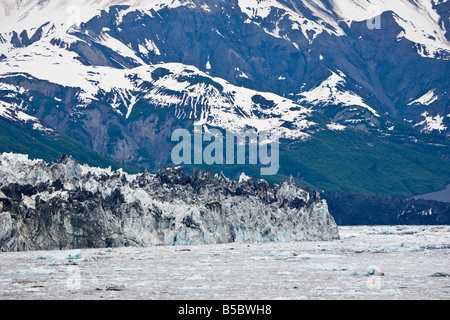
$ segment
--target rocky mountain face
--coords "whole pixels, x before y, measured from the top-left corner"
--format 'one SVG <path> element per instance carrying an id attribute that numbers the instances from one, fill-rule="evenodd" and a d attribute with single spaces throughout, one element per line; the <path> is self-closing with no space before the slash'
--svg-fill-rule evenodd
<path id="1" fill-rule="evenodd" d="M 387 168 L 402 186 L 387 192 L 412 196 L 412 186 L 423 184 L 423 193 L 448 184 L 449 135 L 450 115 L 449 104 L 450 45 L 448 16 L 449 2 L 444 0 L 355 1 L 345 0 L 220 0 L 128 1 L 38 1 L 3 0 L 0 7 L 0 117 L 18 124 L 25 124 L 47 136 L 69 136 L 93 151 L 122 163 L 131 162 L 145 168 L 158 169 L 170 162 L 170 134 L 177 128 L 192 129 L 194 123 L 231 131 L 247 128 L 270 130 L 298 146 L 315 137 L 334 144 L 334 133 L 359 132 L 370 147 L 388 143 L 396 148 L 405 147 L 434 158 L 423 162 L 420 177 L 414 178 L 415 169 L 405 173 L 399 160 L 389 156 Z M 334 184 L 338 190 L 348 191 L 348 177 L 325 178 L 318 174 L 308 181 L 320 188 Z M 362 182 L 383 174 L 374 164 L 352 191 L 381 192 Z M 297 164 L 289 166 L 281 164 L 285 176 L 304 177 Z M 353 154 L 342 154 L 345 164 L 357 169 L 368 161 L 353 161 Z M 327 161 L 328 150 L 315 155 L 318 164 Z M 394 153 L 405 163 L 411 158 L 399 149 Z M 352 151 L 360 153 L 361 147 L 349 138 Z M 423 183 L 424 177 L 438 182 L 431 188 Z M 298 157 L 289 151 L 287 163 L 296 162 Z M 370 155 L 369 163 L 380 161 L 379 154 Z M 313 163 L 305 169 L 312 172 L 321 169 Z M 429 173 L 439 166 L 448 168 L 438 173 Z M 21 151 L 11 148 L 3 151 Z"/>
<path id="2" fill-rule="evenodd" d="M 46 163 L 41 160 L 29 160 L 27 156 L 3 153 L 0 158 L 0 251 L 46 250 L 80 248 L 133 246 L 178 245 L 288 241 L 321 240 L 331 240 L 339 237 L 336 223 L 329 213 L 326 202 L 320 199 L 319 193 L 310 193 L 298 187 L 291 181 L 276 185 L 242 175 L 240 181 L 234 181 L 210 171 L 196 171 L 190 176 L 186 175 L 181 167 L 160 169 L 155 175 L 148 172 L 131 176 L 121 170 L 117 171 L 81 166 L 70 157 L 64 156 L 54 163 Z"/>

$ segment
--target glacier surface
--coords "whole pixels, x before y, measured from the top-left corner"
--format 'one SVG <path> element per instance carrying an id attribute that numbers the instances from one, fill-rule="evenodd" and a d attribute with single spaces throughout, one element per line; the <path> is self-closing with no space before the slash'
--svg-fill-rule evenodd
<path id="1" fill-rule="evenodd" d="M 236 242 L 241 243 L 333 240 L 339 237 L 337 225 L 329 213 L 326 201 L 321 199 L 318 192 L 310 193 L 296 186 L 293 181 L 287 181 L 279 185 L 243 176 L 238 182 L 212 172 L 195 170 L 190 176 L 186 175 L 181 167 L 160 169 L 155 175 L 149 172 L 133 175 L 118 171 L 81 166 L 68 156 L 63 156 L 54 163 L 46 163 L 41 160 L 30 160 L 27 156 L 3 153 L 0 158 L 0 251 L 14 251 L 136 246 L 211 244 Z"/>

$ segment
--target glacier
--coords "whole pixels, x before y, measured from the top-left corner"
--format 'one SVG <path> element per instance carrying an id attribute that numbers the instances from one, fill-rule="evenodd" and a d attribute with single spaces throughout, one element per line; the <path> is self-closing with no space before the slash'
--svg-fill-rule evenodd
<path id="1" fill-rule="evenodd" d="M 236 243 L 255 243 L 301 241 L 325 241 L 339 239 L 338 227 L 330 214 L 325 200 L 321 200 L 319 192 L 309 192 L 296 186 L 292 179 L 277 185 L 242 175 L 238 182 L 221 175 L 211 172 L 196 170 L 190 175 L 185 174 L 182 167 L 167 167 L 155 173 L 146 172 L 132 175 L 121 170 L 101 169 L 78 164 L 71 156 L 63 155 L 55 162 L 47 163 L 42 160 L 31 160 L 25 155 L 3 153 L 0 157 L 0 251 L 63 250 L 84 248 L 169 246 Z"/>

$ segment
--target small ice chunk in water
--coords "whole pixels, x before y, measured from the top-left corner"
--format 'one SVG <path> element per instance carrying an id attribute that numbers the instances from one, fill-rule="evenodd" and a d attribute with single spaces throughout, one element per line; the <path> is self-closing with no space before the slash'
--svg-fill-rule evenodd
<path id="1" fill-rule="evenodd" d="M 54 253 L 48 254 L 40 254 L 37 258 L 43 260 L 47 259 L 62 260 L 67 260 L 80 259 L 82 258 L 82 254 L 81 250 L 71 250 L 73 251 L 61 252 Z"/>

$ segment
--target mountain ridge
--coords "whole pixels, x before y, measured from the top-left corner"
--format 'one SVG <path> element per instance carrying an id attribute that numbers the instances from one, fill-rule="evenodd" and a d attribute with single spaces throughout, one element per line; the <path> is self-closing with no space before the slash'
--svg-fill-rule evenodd
<path id="1" fill-rule="evenodd" d="M 450 120 L 449 99 L 448 26 L 445 22 L 447 1 L 406 1 L 392 2 L 359 0 L 355 2 L 321 1 L 171 1 L 134 2 L 127 6 L 121 1 L 85 1 L 79 4 L 50 0 L 34 5 L 32 1 L 2 1 L 0 8 L 8 14 L 0 25 L 0 116 L 30 124 L 41 130 L 66 135 L 79 141 L 91 150 L 120 162 L 132 162 L 156 170 L 169 162 L 171 132 L 178 128 L 191 128 L 194 123 L 231 131 L 246 128 L 275 130 L 283 137 L 299 144 L 325 131 L 360 132 L 369 135 L 367 143 L 379 139 L 397 145 L 401 154 L 405 148 L 434 151 L 423 155 L 435 157 L 416 178 L 408 173 L 401 184 L 417 184 L 423 176 L 436 177 L 436 190 L 448 183 L 428 172 L 437 171 L 435 166 L 448 167 L 448 142 Z M 300 172 L 293 170 L 284 174 L 297 176 Z M 400 194 L 399 189 L 392 188 L 392 195 Z M 402 170 L 395 168 L 394 175 L 400 176 Z M 401 195 L 414 195 L 402 189 Z M 449 178 L 445 167 L 441 175 Z M 319 182 L 319 188 L 330 183 Z M 309 168 L 315 171 L 321 164 Z M 432 191 L 424 186 L 422 192 Z"/>

